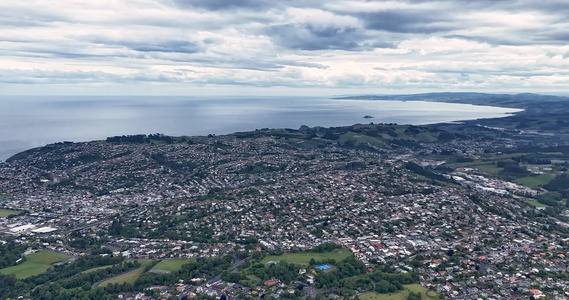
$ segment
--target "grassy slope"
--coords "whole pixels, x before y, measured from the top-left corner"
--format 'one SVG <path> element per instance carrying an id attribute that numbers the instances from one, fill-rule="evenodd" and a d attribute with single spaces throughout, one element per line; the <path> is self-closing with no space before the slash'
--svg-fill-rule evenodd
<path id="1" fill-rule="evenodd" d="M 338 141 L 343 144 L 347 142 L 347 141 L 351 141 L 355 142 L 356 146 L 362 143 L 367 143 L 380 147 L 383 145 L 383 141 L 381 139 L 360 134 L 353 132 L 348 132 L 342 135 L 341 135 Z"/>
<path id="2" fill-rule="evenodd" d="M 132 284 L 141 276 L 144 271 L 144 267 L 141 267 L 135 270 L 110 279 L 105 281 L 100 284 L 100 287 L 104 287 L 109 284 L 113 284 L 115 283 L 122 284 L 126 282 Z"/>
<path id="3" fill-rule="evenodd" d="M 41 274 L 47 271 L 51 266 L 51 264 L 69 258 L 68 256 L 61 254 L 49 251 L 42 250 L 31 254 L 27 256 L 27 260 L 21 264 L 3 269 L 0 270 L 0 274 L 13 274 L 20 279 L 29 277 Z"/>
<path id="4" fill-rule="evenodd" d="M 154 262 L 154 260 L 150 259 L 138 259 L 140 260 L 136 260 L 142 265 L 139 268 L 119 276 L 113 277 L 101 283 L 100 286 L 103 287 L 109 284 L 113 284 L 115 283 L 122 284 L 126 282 L 133 284 L 143 273 L 146 266 Z"/>
<path id="5" fill-rule="evenodd" d="M 91 273 L 96 271 L 101 270 L 112 267 L 114 265 L 105 265 L 107 266 L 94 267 L 96 268 L 89 269 L 82 272 L 80 273 L 85 274 Z"/>
<path id="6" fill-rule="evenodd" d="M 337 261 L 341 261 L 353 255 L 348 249 L 338 249 L 331 252 L 326 252 L 320 253 L 314 252 L 310 252 L 290 253 L 278 256 L 267 256 L 260 262 L 265 263 L 272 260 L 285 261 L 289 263 L 308 265 L 312 257 L 317 261 L 320 261 L 328 259 L 333 259 Z"/>

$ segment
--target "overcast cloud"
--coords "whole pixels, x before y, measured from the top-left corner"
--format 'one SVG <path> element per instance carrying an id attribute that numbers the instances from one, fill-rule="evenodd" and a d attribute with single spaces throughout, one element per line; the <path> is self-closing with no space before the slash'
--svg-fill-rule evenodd
<path id="1" fill-rule="evenodd" d="M 283 0 L 109 0 L 87 1 L 61 0 L 29 0 L 25 1 L 0 1 L 0 94 L 271 94 L 313 94 L 404 93 L 437 91 L 526 92 L 569 92 L 569 4 L 566 0 L 530 1 L 469 0 L 347 1 Z"/>

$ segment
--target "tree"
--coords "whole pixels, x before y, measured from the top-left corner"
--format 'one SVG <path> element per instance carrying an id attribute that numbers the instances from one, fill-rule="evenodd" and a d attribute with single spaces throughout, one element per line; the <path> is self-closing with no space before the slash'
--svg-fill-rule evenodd
<path id="1" fill-rule="evenodd" d="M 85 291 L 89 291 L 91 288 L 91 284 L 89 282 L 85 282 L 82 287 L 83 290 Z"/>
<path id="2" fill-rule="evenodd" d="M 419 292 L 415 293 L 411 292 L 410 293 L 407 298 L 407 300 L 421 300 L 421 293 Z"/>

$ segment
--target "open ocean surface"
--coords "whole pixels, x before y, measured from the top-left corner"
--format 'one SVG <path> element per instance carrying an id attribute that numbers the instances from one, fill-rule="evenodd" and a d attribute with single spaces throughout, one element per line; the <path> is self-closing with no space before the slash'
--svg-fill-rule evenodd
<path id="1" fill-rule="evenodd" d="M 0 162 L 14 154 L 27 149 L 55 142 L 68 141 L 76 142 L 103 139 L 109 136 L 135 134 L 161 133 L 174 136 L 185 135 L 227 134 L 239 131 L 248 131 L 260 128 L 292 128 L 297 129 L 302 125 L 327 127 L 367 123 L 427 124 L 484 118 L 502 117 L 506 114 L 518 111 L 514 109 L 456 104 L 406 101 L 335 100 L 327 98 L 305 97 L 137 97 L 82 96 L 16 97 L 0 96 Z M 365 115 L 373 116 L 373 119 L 363 119 Z"/>

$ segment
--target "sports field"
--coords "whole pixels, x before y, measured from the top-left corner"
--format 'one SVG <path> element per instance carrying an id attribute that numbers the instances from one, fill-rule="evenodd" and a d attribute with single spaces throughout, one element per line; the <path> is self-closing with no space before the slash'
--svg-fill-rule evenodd
<path id="1" fill-rule="evenodd" d="M 308 265 L 311 259 L 313 258 L 317 261 L 321 261 L 330 259 L 334 259 L 338 262 L 352 256 L 352 253 L 347 249 L 337 249 L 331 252 L 321 252 L 323 253 L 316 252 L 308 252 L 290 253 L 278 256 L 268 256 L 262 259 L 261 263 L 266 263 L 270 261 L 283 261 L 295 264 Z"/>
<path id="2" fill-rule="evenodd" d="M 556 175 L 552 174 L 541 174 L 541 175 L 518 178 L 516 181 L 516 183 L 526 186 L 531 187 L 536 187 L 544 185 L 548 183 L 554 179 Z"/>
<path id="3" fill-rule="evenodd" d="M 178 271 L 181 269 L 182 265 L 197 261 L 194 259 L 170 259 L 168 260 L 163 260 L 155 266 L 154 265 L 154 269 L 169 271 L 176 272 L 174 271 Z"/>
<path id="4" fill-rule="evenodd" d="M 548 207 L 548 205 L 541 203 L 535 200 L 529 200 L 531 201 L 527 201 L 525 202 L 531 205 L 537 207 Z"/>
<path id="5" fill-rule="evenodd" d="M 4 209 L 0 209 L 0 218 L 5 218 L 11 215 L 16 215 L 20 213 L 20 211 Z"/>
<path id="6" fill-rule="evenodd" d="M 31 254 L 26 257 L 26 261 L 18 265 L 6 268 L 0 270 L 0 274 L 14 274 L 16 278 L 21 279 L 41 274 L 45 272 L 50 268 L 53 263 L 67 259 L 69 256 L 45 250 L 42 250 Z"/>

